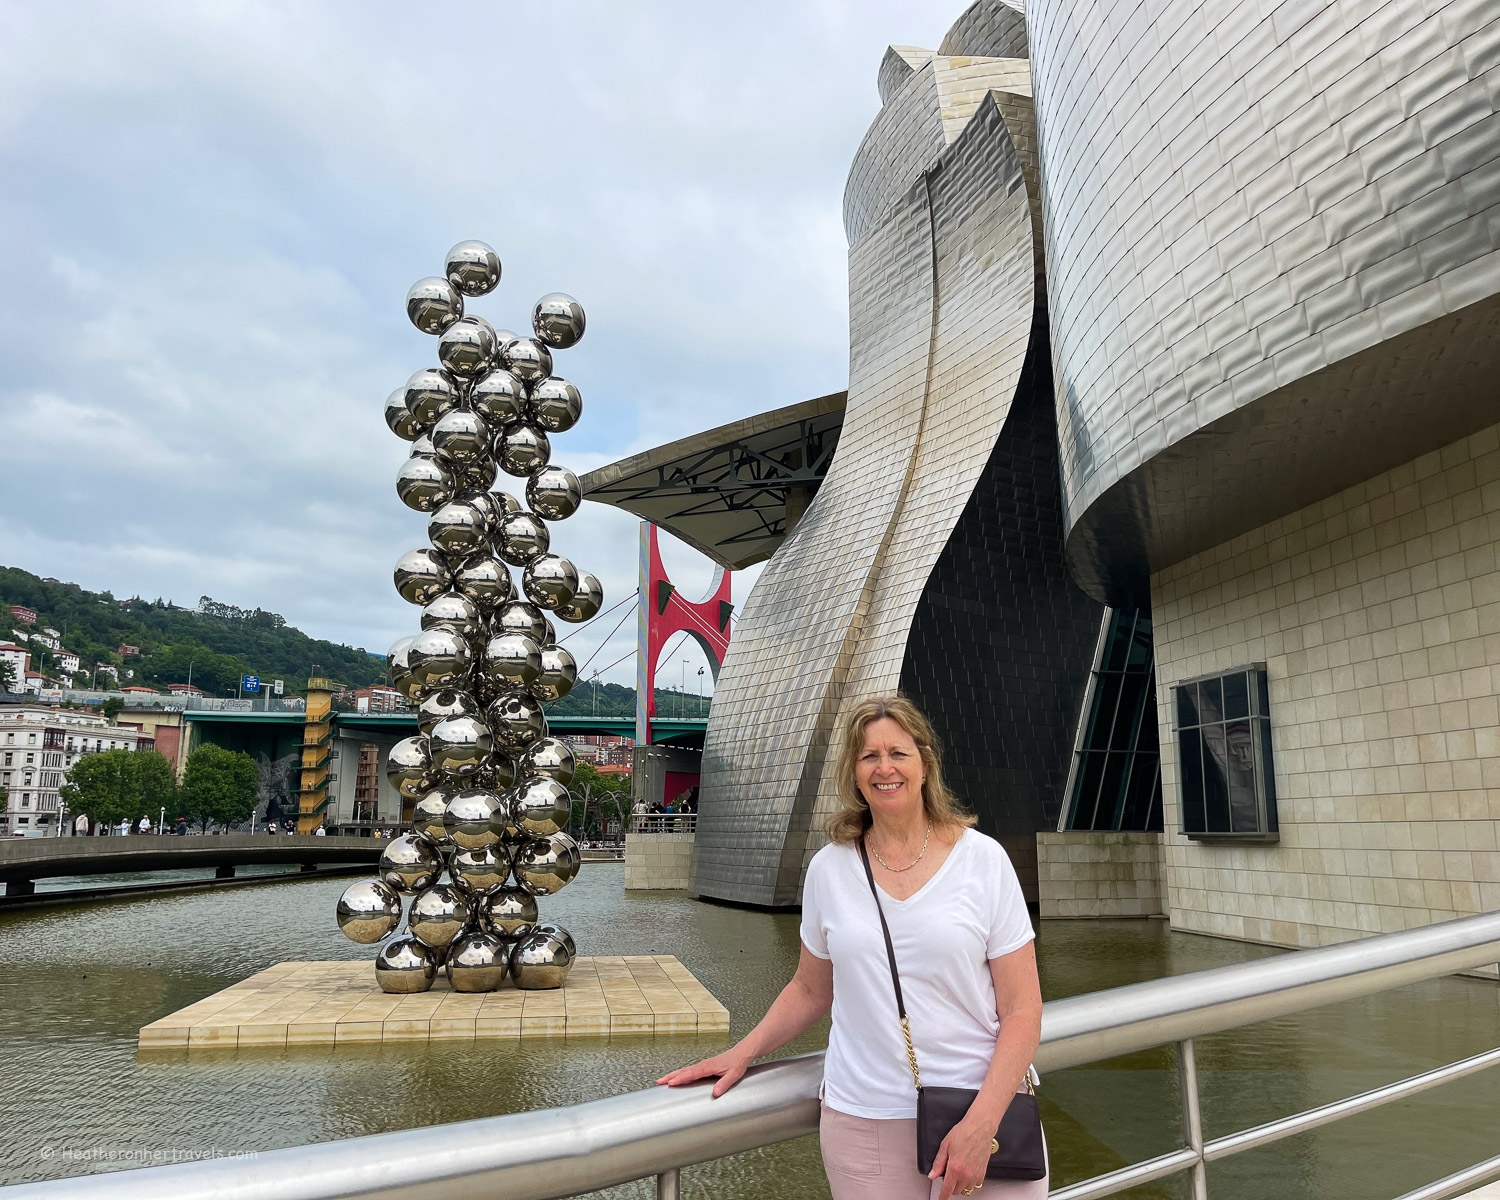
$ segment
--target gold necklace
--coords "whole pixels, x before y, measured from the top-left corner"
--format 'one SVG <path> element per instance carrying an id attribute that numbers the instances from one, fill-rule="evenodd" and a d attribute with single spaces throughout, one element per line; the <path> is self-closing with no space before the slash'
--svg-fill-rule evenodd
<path id="1" fill-rule="evenodd" d="M 887 871 L 893 873 L 901 873 L 911 870 L 921 861 L 924 856 L 930 840 L 931 826 L 930 821 L 927 825 L 923 844 L 920 851 L 910 864 L 901 868 L 892 868 L 872 845 L 870 849 L 874 856 Z"/>

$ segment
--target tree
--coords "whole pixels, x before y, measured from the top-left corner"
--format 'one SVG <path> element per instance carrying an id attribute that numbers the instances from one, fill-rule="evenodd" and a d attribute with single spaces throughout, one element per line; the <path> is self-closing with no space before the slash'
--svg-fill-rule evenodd
<path id="1" fill-rule="evenodd" d="M 171 764 L 157 751 L 113 750 L 84 756 L 71 769 L 59 794 L 72 815 L 87 814 L 94 824 L 114 825 L 121 821 L 133 821 L 143 815 L 157 814 L 161 808 L 177 809 L 176 789 Z"/>
<path id="2" fill-rule="evenodd" d="M 573 798 L 570 827 L 578 837 L 592 837 L 606 831 L 610 823 L 623 822 L 629 810 L 629 797 L 631 782 L 629 775 L 604 775 L 587 760 L 579 760 L 570 788 Z"/>
<path id="3" fill-rule="evenodd" d="M 112 723 L 124 707 L 124 700 L 120 697 L 110 697 L 103 702 L 101 709 L 103 716 Z"/>
<path id="4" fill-rule="evenodd" d="M 255 762 L 249 755 L 206 743 L 194 749 L 187 759 L 179 813 L 198 824 L 205 833 L 211 823 L 220 823 L 227 828 L 250 817 L 256 809 L 259 774 Z"/>
<path id="5" fill-rule="evenodd" d="M 8 660 L 0 660 L 0 691 L 13 692 L 17 690 L 16 669 L 14 663 Z"/>

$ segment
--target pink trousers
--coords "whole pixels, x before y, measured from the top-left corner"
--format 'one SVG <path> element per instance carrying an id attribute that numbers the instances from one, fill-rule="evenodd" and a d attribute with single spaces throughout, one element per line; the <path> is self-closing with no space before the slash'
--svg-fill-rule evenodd
<path id="1" fill-rule="evenodd" d="M 823 1106 L 820 1123 L 820 1141 L 823 1160 L 833 1200 L 934 1200 L 941 1190 L 941 1179 L 932 1182 L 916 1168 L 916 1119 L 869 1119 L 840 1112 Z M 1047 1200 L 1048 1178 L 1034 1181 L 986 1180 L 970 1200 L 1030 1200 Z"/>

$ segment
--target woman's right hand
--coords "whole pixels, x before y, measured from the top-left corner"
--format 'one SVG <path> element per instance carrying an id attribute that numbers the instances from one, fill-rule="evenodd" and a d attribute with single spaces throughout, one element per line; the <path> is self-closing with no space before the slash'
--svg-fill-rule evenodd
<path id="1" fill-rule="evenodd" d="M 657 1080 L 658 1085 L 678 1087 L 690 1084 L 706 1078 L 718 1077 L 712 1091 L 712 1099 L 720 1097 L 739 1081 L 753 1060 L 752 1056 L 735 1046 L 719 1054 L 688 1066 L 674 1070 Z"/>

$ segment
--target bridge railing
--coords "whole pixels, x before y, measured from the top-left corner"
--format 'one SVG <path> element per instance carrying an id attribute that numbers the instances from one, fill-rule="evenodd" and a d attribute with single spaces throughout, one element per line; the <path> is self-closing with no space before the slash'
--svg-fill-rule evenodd
<path id="1" fill-rule="evenodd" d="M 463 1200 L 475 1196 L 503 1196 L 510 1200 L 557 1200 L 629 1181 L 654 1178 L 658 1200 L 679 1200 L 681 1168 L 817 1132 L 823 1055 L 811 1054 L 754 1067 L 725 1097 L 711 1101 L 707 1085 L 675 1090 L 656 1088 L 572 1106 L 201 1162 L 0 1188 L 0 1200 L 96 1200 L 103 1197 L 149 1200 L 325 1200 L 396 1195 L 423 1200 Z M 1192 1200 L 1207 1200 L 1205 1164 L 1377 1107 L 1500 1063 L 1500 1048 L 1355 1096 L 1204 1142 L 1193 1039 L 1500 961 L 1500 912 L 1417 929 L 1048 1002 L 1036 1066 L 1045 1073 L 1175 1043 L 1182 1086 L 1181 1146 L 1173 1151 L 1055 1191 L 1051 1200 L 1091 1200 L 1172 1175 L 1188 1174 Z M 1400 1200 L 1446 1200 L 1500 1176 L 1500 1155 L 1405 1194 Z M 1474 1114 L 1493 1128 L 1500 1114 Z"/>
<path id="2" fill-rule="evenodd" d="M 640 834 L 695 833 L 696 823 L 696 813 L 652 814 L 633 814 L 630 819 L 629 833 Z"/>

